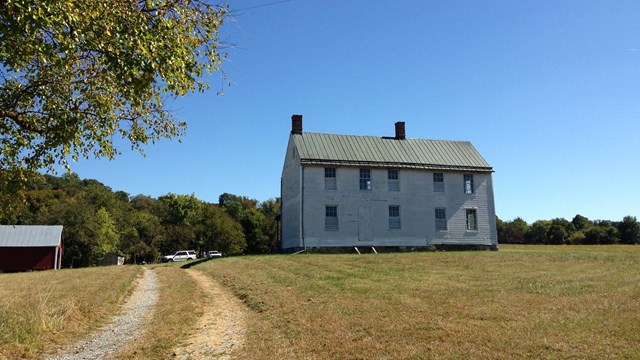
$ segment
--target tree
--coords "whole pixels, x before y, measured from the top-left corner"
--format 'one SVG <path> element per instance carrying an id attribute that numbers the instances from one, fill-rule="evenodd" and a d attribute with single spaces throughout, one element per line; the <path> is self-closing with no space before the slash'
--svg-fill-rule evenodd
<path id="1" fill-rule="evenodd" d="M 586 239 L 585 234 L 581 231 L 576 231 L 570 236 L 569 240 L 571 244 L 578 245 L 585 244 Z"/>
<path id="2" fill-rule="evenodd" d="M 586 230 L 584 234 L 585 238 L 584 239 L 583 244 L 598 244 L 596 245 L 605 244 L 613 244 L 618 242 L 617 233 L 617 229 L 613 227 L 608 227 L 594 226 Z"/>
<path id="3" fill-rule="evenodd" d="M 199 236 L 202 240 L 204 250 L 217 250 L 222 252 L 226 255 L 238 255 L 242 253 L 247 246 L 242 226 L 237 222 L 226 212 L 221 208 L 212 204 L 206 204 L 202 212 L 203 216 L 201 224 L 198 228 Z"/>
<path id="4" fill-rule="evenodd" d="M 265 231 L 267 231 L 269 227 L 265 218 L 265 214 L 258 209 L 256 200 L 241 196 L 225 193 L 219 196 L 219 205 L 226 210 L 230 216 L 242 225 L 246 240 L 247 245 L 246 252 L 252 254 L 264 254 L 271 253 L 273 246 L 268 235 Z"/>
<path id="5" fill-rule="evenodd" d="M 106 208 L 101 207 L 95 214 L 91 229 L 92 233 L 91 264 L 95 265 L 105 257 L 105 255 L 112 253 L 117 253 L 120 245 L 120 236 L 116 229 L 115 224 Z"/>
<path id="6" fill-rule="evenodd" d="M 512 221 L 506 223 L 504 233 L 505 239 L 504 243 L 520 244 L 524 243 L 525 236 L 529 229 L 529 226 L 526 221 L 518 217 Z"/>
<path id="7" fill-rule="evenodd" d="M 576 231 L 578 231 L 585 232 L 588 228 L 592 226 L 592 224 L 589 220 L 589 219 L 579 214 L 577 214 L 572 220 L 572 224 L 573 224 Z"/>
<path id="8" fill-rule="evenodd" d="M 135 210 L 131 209 L 127 218 L 127 226 L 123 232 L 121 248 L 123 252 L 127 255 L 128 259 L 135 263 L 142 261 L 151 262 L 156 260 L 160 255 L 159 251 L 152 245 L 156 243 L 161 243 L 165 236 L 165 232 L 158 217 L 148 212 Z"/>
<path id="9" fill-rule="evenodd" d="M 529 231 L 526 233 L 525 238 L 526 243 L 531 244 L 544 244 L 548 243 L 547 234 L 551 225 L 550 221 L 542 220 L 535 221 L 529 228 Z"/>
<path id="10" fill-rule="evenodd" d="M 619 232 L 617 228 L 613 226 L 607 226 L 609 227 L 605 227 L 605 228 L 607 235 L 607 243 L 610 244 L 615 244 L 619 243 Z"/>
<path id="11" fill-rule="evenodd" d="M 547 243 L 550 244 L 560 244 L 558 245 L 565 244 L 568 240 L 569 236 L 567 232 L 565 227 L 560 224 L 552 222 L 547 232 Z"/>
<path id="12" fill-rule="evenodd" d="M 506 243 L 507 239 L 506 234 L 506 223 L 500 219 L 496 216 L 496 220 L 497 238 L 499 243 Z"/>
<path id="13" fill-rule="evenodd" d="M 277 219 L 280 209 L 280 203 L 279 199 L 269 199 L 260 203 L 259 208 L 260 212 L 264 215 L 263 230 L 269 244 L 267 244 L 270 249 L 269 253 L 276 253 L 280 250 L 279 233 L 279 223 Z"/>
<path id="14" fill-rule="evenodd" d="M 92 253 L 92 240 L 93 236 L 92 229 L 95 217 L 93 215 L 95 210 L 90 205 L 81 199 L 71 198 L 67 197 L 52 205 L 42 223 L 53 225 L 63 225 L 63 246 L 62 267 L 82 267 L 91 265 Z"/>
<path id="15" fill-rule="evenodd" d="M 640 243 L 640 224 L 637 220 L 635 216 L 624 216 L 623 221 L 618 224 L 619 235 L 620 237 L 620 242 L 626 244 L 636 244 Z"/>
<path id="16" fill-rule="evenodd" d="M 126 139 L 133 149 L 142 151 L 143 144 L 182 135 L 186 127 L 165 105 L 166 100 L 197 91 L 206 91 L 209 86 L 203 76 L 218 70 L 224 55 L 218 32 L 228 12 L 228 7 L 211 3 L 206 0 L 148 0 L 131 1 L 109 0 L 68 1 L 48 0 L 11 0 L 0 2 L 0 186 L 1 194 L 12 194 L 26 183 L 33 170 L 45 168 L 52 170 L 56 164 L 69 168 L 68 159 L 76 160 L 81 157 L 114 158 L 119 152 L 115 145 L 118 137 Z"/>
<path id="17" fill-rule="evenodd" d="M 563 244 L 570 243 L 570 236 L 575 232 L 575 228 L 573 224 L 567 220 L 563 218 L 556 218 L 551 221 L 551 225 L 547 233 L 548 244 Z"/>
<path id="18" fill-rule="evenodd" d="M 197 251 L 201 249 L 196 245 L 196 237 L 195 230 L 192 226 L 183 224 L 177 225 L 169 224 L 164 226 L 164 236 L 156 238 L 153 244 L 162 254 L 169 254 L 182 249 L 192 249 Z"/>
<path id="19" fill-rule="evenodd" d="M 203 203 L 194 196 L 196 195 L 178 195 L 170 193 L 159 198 L 159 200 L 166 204 L 168 207 L 168 213 L 165 220 L 170 224 L 179 225 L 190 225 L 197 219 L 198 215 L 202 208 Z"/>

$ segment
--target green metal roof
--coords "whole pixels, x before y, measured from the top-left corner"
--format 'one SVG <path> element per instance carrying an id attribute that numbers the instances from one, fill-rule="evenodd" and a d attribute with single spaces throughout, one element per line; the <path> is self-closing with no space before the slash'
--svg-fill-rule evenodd
<path id="1" fill-rule="evenodd" d="M 416 168 L 459 170 L 492 171 L 491 167 L 477 151 L 469 141 L 454 141 L 415 139 L 398 140 L 394 138 L 367 136 L 325 134 L 304 132 L 306 133 L 291 135 L 298 151 L 303 164 L 345 165 Z"/>

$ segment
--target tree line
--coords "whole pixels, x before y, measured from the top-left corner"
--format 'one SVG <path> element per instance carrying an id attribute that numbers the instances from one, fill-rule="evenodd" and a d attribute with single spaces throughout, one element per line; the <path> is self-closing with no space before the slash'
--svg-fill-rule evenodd
<path id="1" fill-rule="evenodd" d="M 144 195 L 131 196 L 124 191 L 115 191 L 96 180 L 87 179 L 81 180 L 76 174 L 66 174 L 60 177 L 39 174 L 29 179 L 23 194 L 24 200 L 11 216 L 0 219 L 5 224 L 30 225 L 63 225 L 63 267 L 81 267 L 97 265 L 109 254 L 123 255 L 128 263 L 154 262 L 180 249 L 193 249 L 199 253 L 216 249 L 226 255 L 255 254 L 267 254 L 277 252 L 279 247 L 277 215 L 279 211 L 279 200 L 273 199 L 262 202 L 242 196 L 224 193 L 220 195 L 218 204 L 205 202 L 192 195 L 180 195 L 171 193 L 155 198 Z"/>
<path id="2" fill-rule="evenodd" d="M 504 244 L 573 244 L 577 245 L 586 244 L 594 245 L 603 244 L 640 244 L 640 225 L 635 216 L 626 216 L 619 222 L 607 220 L 591 220 L 578 214 L 570 221 L 563 218 L 557 218 L 550 220 L 538 220 L 529 225 L 528 223 L 519 217 L 511 221 L 504 221 L 497 219 L 498 242 Z"/>
<path id="3" fill-rule="evenodd" d="M 154 262 L 160 260 L 162 255 L 170 254 L 181 249 L 193 249 L 200 253 L 210 250 L 218 250 L 226 255 L 269 254 L 279 252 L 279 200 L 273 199 L 262 202 L 246 197 L 225 193 L 219 196 L 217 204 L 203 201 L 192 195 L 180 195 L 171 193 L 155 198 L 141 194 L 132 196 L 122 191 L 116 191 L 96 180 L 79 178 L 76 174 L 66 174 L 59 177 L 46 174 L 37 174 L 30 177 L 22 194 L 24 201 L 8 216 L 0 216 L 0 223 L 23 225 L 63 225 L 63 267 L 81 267 L 97 265 L 109 254 L 123 255 L 128 263 Z M 531 225 L 519 217 L 509 222 L 497 219 L 498 242 L 504 244 L 640 244 L 640 224 L 634 216 L 625 216 L 622 221 L 592 220 L 577 214 L 571 221 L 561 218 L 534 221 Z"/>

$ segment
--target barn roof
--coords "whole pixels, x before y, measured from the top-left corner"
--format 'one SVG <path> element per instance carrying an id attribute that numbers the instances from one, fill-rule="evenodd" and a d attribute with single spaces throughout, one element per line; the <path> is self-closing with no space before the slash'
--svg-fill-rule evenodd
<path id="1" fill-rule="evenodd" d="M 492 171 L 492 168 L 469 141 L 430 140 L 424 139 L 398 139 L 391 137 L 364 136 L 325 134 L 305 132 L 301 134 L 293 134 L 292 136 L 303 164 L 371 166 L 452 170 L 479 171 Z"/>
<path id="2" fill-rule="evenodd" d="M 0 225 L 0 247 L 48 247 L 60 245 L 63 226 L 59 225 Z"/>

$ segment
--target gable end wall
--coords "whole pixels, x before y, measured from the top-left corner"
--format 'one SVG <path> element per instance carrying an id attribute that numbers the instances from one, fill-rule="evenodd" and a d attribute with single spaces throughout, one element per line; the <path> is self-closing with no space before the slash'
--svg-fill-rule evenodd
<path id="1" fill-rule="evenodd" d="M 302 168 L 300 162 L 292 137 L 290 137 L 287 149 L 281 182 L 281 249 L 294 249 L 302 247 L 301 230 L 301 185 L 302 187 L 301 178 Z"/>

